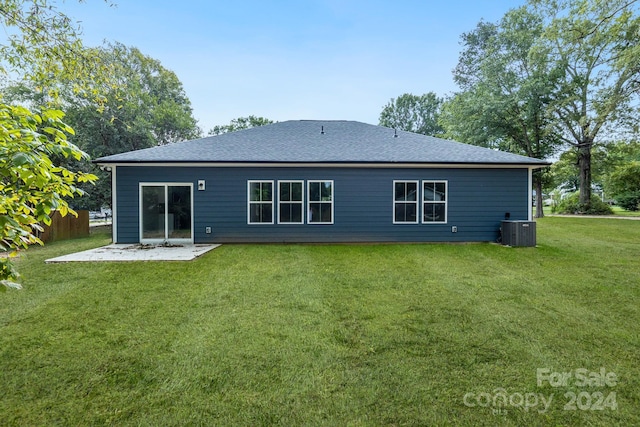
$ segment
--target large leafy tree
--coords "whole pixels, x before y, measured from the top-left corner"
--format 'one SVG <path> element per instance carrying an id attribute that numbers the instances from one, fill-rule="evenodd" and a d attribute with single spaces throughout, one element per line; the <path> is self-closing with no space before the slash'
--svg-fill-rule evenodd
<path id="1" fill-rule="evenodd" d="M 608 144 L 604 147 L 606 150 L 606 158 L 599 164 L 603 165 L 600 169 L 604 172 L 602 177 L 603 187 L 608 197 L 613 199 L 622 207 L 629 210 L 640 210 L 640 142 L 636 141 L 619 141 L 619 142 Z"/>
<path id="2" fill-rule="evenodd" d="M 178 77 L 171 71 L 163 67 L 159 61 L 143 54 L 140 50 L 114 42 L 96 50 L 103 63 L 108 64 L 114 72 L 117 85 L 110 89 L 101 91 L 103 98 L 101 103 L 96 103 L 93 99 L 77 94 L 70 85 L 63 85 L 62 94 L 68 122 L 78 131 L 73 141 L 94 157 L 107 155 L 190 139 L 200 136 L 201 132 L 192 113 L 191 104 Z"/>
<path id="3" fill-rule="evenodd" d="M 255 127 L 267 125 L 273 123 L 273 121 L 269 119 L 259 116 L 249 115 L 251 116 L 235 118 L 231 120 L 229 124 L 225 125 L 217 125 L 208 132 L 209 135 L 218 135 L 230 132 L 247 129 Z"/>
<path id="4" fill-rule="evenodd" d="M 426 135 L 434 136 L 442 134 L 443 130 L 438 121 L 443 99 L 439 97 L 432 91 L 422 95 L 415 95 L 406 93 L 396 98 L 392 98 L 389 103 L 384 106 L 379 119 L 379 125 Z"/>
<path id="5" fill-rule="evenodd" d="M 16 76 L 28 81 L 37 82 L 39 91 L 54 95 L 60 79 L 76 82 L 75 90 L 79 92 L 89 92 L 85 84 L 89 82 L 107 83 L 107 76 L 111 71 L 97 57 L 96 52 L 84 48 L 80 35 L 82 30 L 77 23 L 56 8 L 56 0 L 0 0 L 0 24 L 4 27 L 6 38 L 0 41 L 0 71 L 4 81 L 15 80 Z M 93 91 L 92 95 L 99 98 L 99 91 Z"/>
<path id="6" fill-rule="evenodd" d="M 591 200 L 592 168 L 592 150 L 598 144 L 619 137 L 622 130 L 637 131 L 638 110 L 636 105 L 640 80 L 640 17 L 636 0 L 530 0 L 530 10 L 542 18 L 545 25 L 544 31 L 536 40 L 535 54 L 554 64 L 561 76 L 554 91 L 554 101 L 551 105 L 557 132 L 565 143 L 576 151 L 579 174 L 580 203 L 588 209 Z"/>
<path id="7" fill-rule="evenodd" d="M 77 80 L 59 79 L 55 91 L 60 95 L 55 98 L 40 92 L 36 83 L 27 82 L 3 89 L 6 99 L 37 105 L 55 102 L 62 105 L 66 112 L 66 122 L 77 131 L 69 139 L 94 158 L 127 151 L 145 148 L 198 137 L 202 134 L 193 116 L 190 102 L 185 93 L 182 84 L 174 73 L 164 68 L 158 61 L 143 54 L 138 50 L 116 43 L 92 50 L 109 69 L 113 70 L 115 83 L 107 89 L 92 88 L 87 84 L 82 92 L 77 90 Z M 93 173 L 100 178 L 94 185 L 81 185 L 88 196 L 70 201 L 75 208 L 96 210 L 111 203 L 110 173 L 100 170 L 87 160 L 59 159 L 67 166 Z M 92 93 L 100 93 L 100 99 L 93 98 Z"/>
<path id="8" fill-rule="evenodd" d="M 578 192 L 580 187 L 580 182 L 579 171 L 577 167 L 578 161 L 576 150 L 571 149 L 563 152 L 550 168 L 550 178 L 548 182 L 547 190 L 552 191 L 556 189 L 568 192 Z M 613 168 L 607 166 L 605 162 L 607 158 L 607 152 L 605 146 L 596 146 L 592 151 L 593 166 L 592 169 L 592 181 L 594 186 L 602 188 L 605 180 L 606 176 Z"/>
<path id="9" fill-rule="evenodd" d="M 492 114 L 493 110 L 488 110 L 484 102 L 484 94 L 479 90 L 468 90 L 455 93 L 443 103 L 439 121 L 444 130 L 443 137 L 469 144 L 507 151 L 509 150 L 509 144 L 500 131 L 498 133 L 492 124 L 498 118 Z"/>
<path id="10" fill-rule="evenodd" d="M 112 44 L 98 50 L 101 60 L 117 72 L 118 85 L 112 89 L 104 92 L 104 98 L 98 105 L 91 100 L 68 91 L 65 93 L 67 122 L 78 131 L 72 141 L 95 158 L 122 152 L 145 148 L 199 137 L 201 132 L 193 115 L 190 102 L 178 77 L 171 71 L 163 67 L 160 62 L 144 54 L 137 49 L 118 44 Z M 94 188 L 87 188 L 90 197 L 80 200 L 82 207 L 94 209 L 110 204 L 110 180 L 107 173 L 95 169 L 92 164 L 84 163 L 81 168 L 90 170 L 102 178 Z"/>
<path id="11" fill-rule="evenodd" d="M 629 162 L 616 168 L 609 178 L 609 185 L 616 202 L 624 208 L 628 210 L 635 211 L 640 210 L 640 160 Z"/>
<path id="12" fill-rule="evenodd" d="M 13 255 L 17 249 L 24 248 L 33 243 L 42 243 L 36 234 L 42 222 L 49 225 L 52 211 L 56 209 L 64 215 L 69 211 L 66 197 L 82 195 L 82 191 L 77 187 L 78 183 L 95 180 L 95 176 L 70 170 L 57 164 L 55 159 L 69 157 L 80 159 L 87 156 L 78 147 L 68 141 L 67 137 L 74 131 L 62 121 L 63 112 L 46 107 L 31 111 L 24 107 L 8 105 L 0 99 L 0 249 Z M 0 74 L 4 83 L 17 76 L 40 83 L 39 89 L 42 93 L 49 91 L 54 92 L 52 82 L 62 75 L 75 78 L 91 74 L 91 79 L 100 79 L 105 71 L 90 53 L 84 54 L 77 30 L 70 19 L 58 12 L 48 0 L 2 0 L 0 4 L 0 22 L 8 36 L 4 41 L 0 41 Z M 15 282 L 18 275 L 10 257 L 0 257 L 0 290 L 9 286 L 18 286 Z M 86 73 L 90 67 L 93 73 Z"/>
<path id="13" fill-rule="evenodd" d="M 605 144 L 601 144 L 594 147 L 592 153 L 592 179 L 595 186 L 603 188 L 607 192 L 611 191 L 608 187 L 608 177 L 619 167 L 634 161 L 640 161 L 640 142 L 636 141 L 618 141 Z M 559 158 L 551 167 L 552 171 L 553 179 L 550 184 L 554 187 L 562 187 L 567 190 L 575 191 L 579 191 L 579 171 L 577 167 L 577 151 L 572 149 L 562 153 Z"/>
<path id="14" fill-rule="evenodd" d="M 505 150 L 537 158 L 544 159 L 553 154 L 560 142 L 548 112 L 556 75 L 553 65 L 543 57 L 532 55 L 535 40 L 543 31 L 543 24 L 541 19 L 523 7 L 509 11 L 498 24 L 480 22 L 474 31 L 462 35 L 463 50 L 458 64 L 454 71 L 454 79 L 462 90 L 445 103 L 441 119 L 447 136 L 462 142 Z M 537 200 L 536 217 L 542 217 L 542 189 L 546 177 L 543 171 L 536 170 L 533 177 Z"/>

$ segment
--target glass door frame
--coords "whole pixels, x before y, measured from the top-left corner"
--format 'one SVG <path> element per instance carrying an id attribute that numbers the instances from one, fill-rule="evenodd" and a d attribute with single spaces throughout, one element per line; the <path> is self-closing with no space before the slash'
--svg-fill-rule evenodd
<path id="1" fill-rule="evenodd" d="M 172 244 L 194 244 L 194 202 L 193 183 L 185 182 L 139 182 L 139 241 L 143 244 L 160 244 L 166 242 Z M 155 238 L 147 239 L 143 238 L 143 187 L 159 187 L 164 188 L 165 207 L 164 208 L 164 238 Z M 169 208 L 168 191 L 169 187 L 189 187 L 190 197 L 190 238 L 169 238 L 169 232 L 170 228 L 168 223 L 169 219 Z"/>

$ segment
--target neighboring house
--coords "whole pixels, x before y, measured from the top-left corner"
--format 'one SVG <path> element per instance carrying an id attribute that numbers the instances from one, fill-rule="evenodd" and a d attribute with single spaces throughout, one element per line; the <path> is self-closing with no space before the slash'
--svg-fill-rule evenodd
<path id="1" fill-rule="evenodd" d="M 112 172 L 113 202 L 113 241 L 119 243 L 153 243 L 166 241 L 178 243 L 239 242 L 439 242 L 495 241 L 505 215 L 512 220 L 531 220 L 532 170 L 549 165 L 545 161 L 422 135 L 351 121 L 324 121 L 302 120 L 282 122 L 226 134 L 104 157 L 94 161 Z"/>

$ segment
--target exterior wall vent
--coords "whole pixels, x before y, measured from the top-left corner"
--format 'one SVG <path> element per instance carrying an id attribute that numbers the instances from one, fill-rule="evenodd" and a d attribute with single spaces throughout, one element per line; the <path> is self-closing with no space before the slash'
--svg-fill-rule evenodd
<path id="1" fill-rule="evenodd" d="M 536 223 L 533 221 L 512 221 L 506 220 L 501 223 L 502 239 L 502 244 L 507 246 L 520 247 L 532 247 L 536 246 Z"/>

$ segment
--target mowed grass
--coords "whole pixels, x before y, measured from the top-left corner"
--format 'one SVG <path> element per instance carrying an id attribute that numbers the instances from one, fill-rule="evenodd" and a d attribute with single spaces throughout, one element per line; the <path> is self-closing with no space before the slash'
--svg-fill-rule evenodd
<path id="1" fill-rule="evenodd" d="M 0 425 L 354 425 L 640 425 L 640 221 L 546 218 L 538 222 L 538 248 L 506 248 L 495 244 L 353 245 L 225 245 L 192 262 L 80 263 L 45 265 L 46 258 L 109 243 L 107 234 L 30 249 L 18 261 L 25 289 L 0 294 Z M 600 386 L 537 384 L 536 369 L 574 373 L 578 370 L 614 372 L 617 384 Z M 546 412 L 541 401 L 533 406 L 539 395 L 553 399 Z M 605 406 L 597 405 L 599 396 L 610 397 Z M 571 408 L 571 393 L 582 396 Z"/>
<path id="2" fill-rule="evenodd" d="M 613 211 L 615 216 L 623 216 L 640 217 L 640 211 L 629 211 L 622 208 L 618 206 L 612 206 Z"/>
<path id="3" fill-rule="evenodd" d="M 615 206 L 611 206 L 613 214 L 609 216 L 619 217 L 640 217 L 640 211 L 630 211 L 614 205 Z M 552 211 L 552 206 L 544 206 L 543 209 L 545 215 L 555 215 Z M 602 217 L 606 219 L 607 215 L 604 215 Z M 535 215 L 535 208 L 532 213 Z"/>

